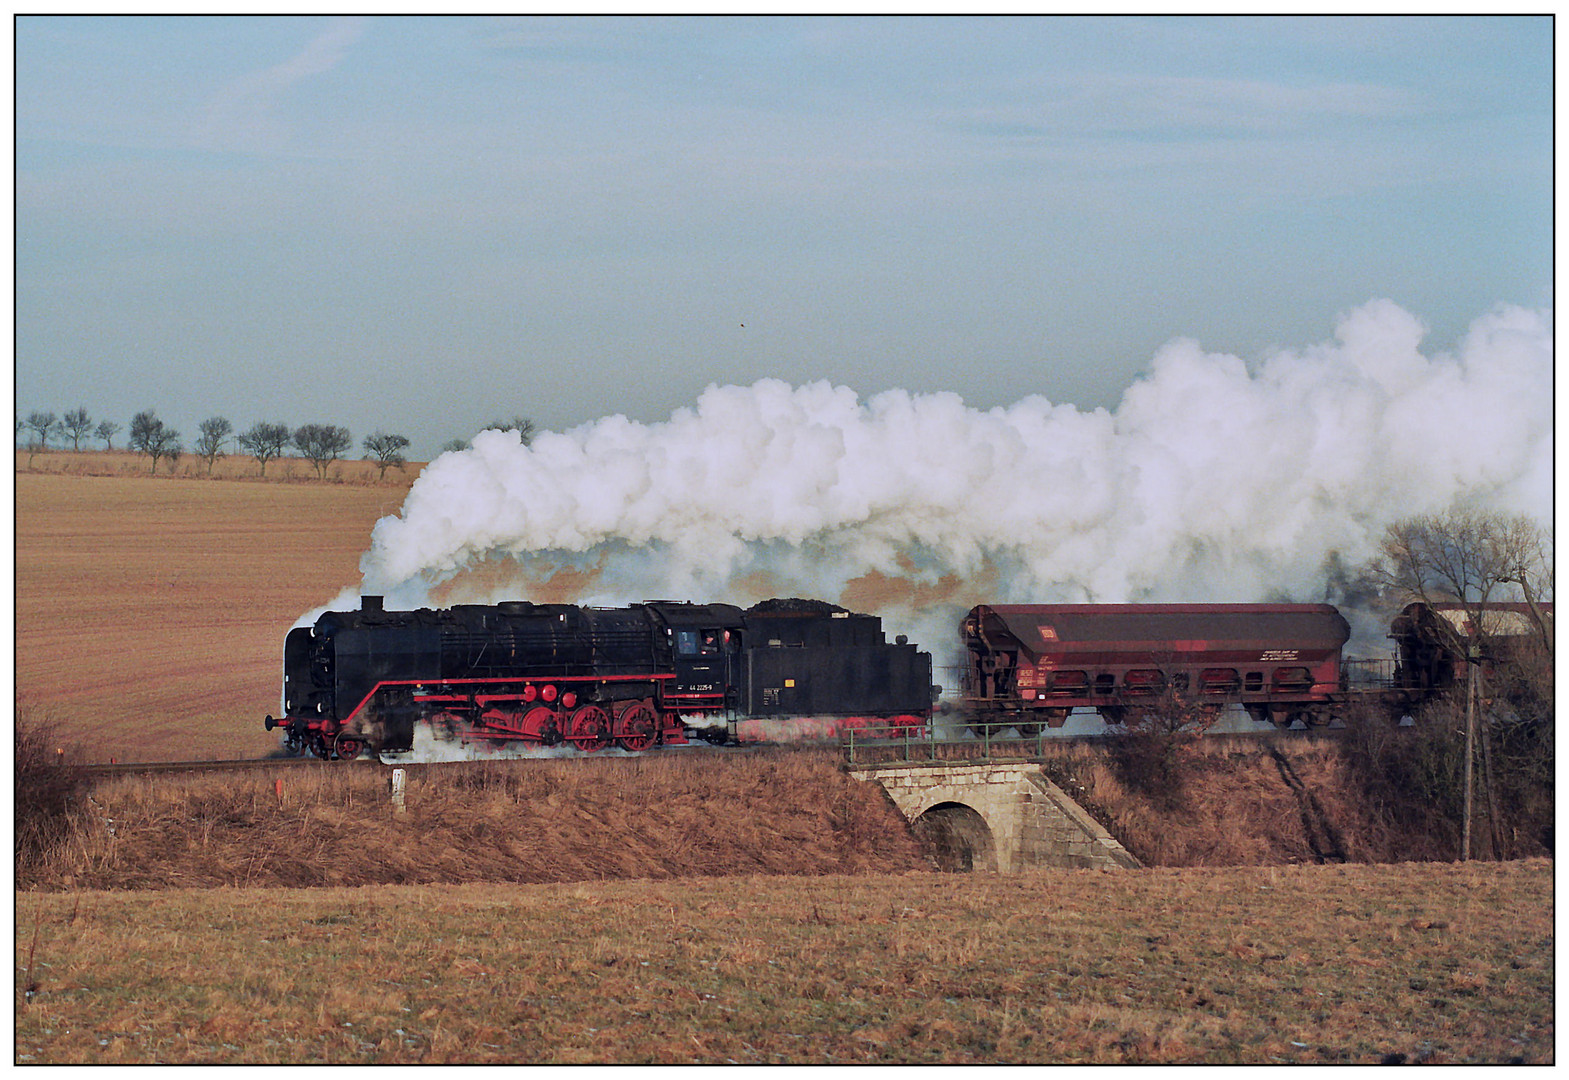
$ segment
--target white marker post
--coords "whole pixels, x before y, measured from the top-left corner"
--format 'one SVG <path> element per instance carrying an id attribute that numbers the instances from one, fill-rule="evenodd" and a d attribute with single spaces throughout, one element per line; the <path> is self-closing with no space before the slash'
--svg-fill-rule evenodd
<path id="1" fill-rule="evenodd" d="M 405 799 L 405 788 L 406 774 L 403 768 L 395 768 L 392 773 L 391 787 L 392 791 L 392 802 L 395 813 L 401 814 L 406 812 Z"/>

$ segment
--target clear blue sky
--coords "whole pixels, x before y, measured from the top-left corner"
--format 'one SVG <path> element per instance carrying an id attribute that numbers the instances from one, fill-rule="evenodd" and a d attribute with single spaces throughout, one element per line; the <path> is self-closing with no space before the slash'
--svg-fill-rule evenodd
<path id="1" fill-rule="evenodd" d="M 1029 396 L 1110 409 L 1161 344 L 1179 335 L 1245 358 L 1330 337 L 1338 313 L 1387 296 L 1428 324 L 1432 348 L 1445 348 L 1493 304 L 1552 305 L 1552 25 L 1549 19 L 961 19 L 21 18 L 16 21 L 16 409 L 87 409 L 123 423 L 147 406 L 191 436 L 204 416 L 344 424 L 359 438 L 377 427 L 410 435 L 418 457 L 495 419 L 521 414 L 557 430 L 612 413 L 655 422 L 711 384 L 828 379 L 858 390 L 954 391 L 983 409 Z"/>

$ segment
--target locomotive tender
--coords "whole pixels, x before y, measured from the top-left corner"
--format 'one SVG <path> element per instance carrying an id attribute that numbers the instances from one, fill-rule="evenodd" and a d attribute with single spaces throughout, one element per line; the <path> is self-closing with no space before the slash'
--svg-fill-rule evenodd
<path id="1" fill-rule="evenodd" d="M 631 751 L 687 742 L 694 732 L 712 743 L 726 741 L 735 720 L 755 717 L 830 716 L 843 725 L 918 727 L 929 721 L 933 701 L 931 656 L 902 639 L 886 643 L 879 618 L 815 601 L 772 600 L 745 610 L 732 605 L 653 602 L 618 609 L 520 602 L 408 611 L 385 611 L 380 597 L 365 595 L 358 611 L 325 611 L 311 626 L 292 629 L 285 639 L 282 718 L 266 717 L 265 729 L 283 728 L 289 748 L 338 759 L 411 749 L 416 725 L 428 724 L 439 738 L 546 746 L 565 743 L 590 753 L 614 744 Z"/>

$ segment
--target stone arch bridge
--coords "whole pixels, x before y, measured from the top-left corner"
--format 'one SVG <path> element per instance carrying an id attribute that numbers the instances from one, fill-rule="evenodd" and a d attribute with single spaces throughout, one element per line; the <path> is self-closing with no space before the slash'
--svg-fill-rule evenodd
<path id="1" fill-rule="evenodd" d="M 851 768 L 851 777 L 878 783 L 937 855 L 938 864 L 949 870 L 991 870 L 1006 874 L 1033 867 L 1138 868 L 1143 865 L 1045 775 L 1038 762 L 897 764 Z"/>

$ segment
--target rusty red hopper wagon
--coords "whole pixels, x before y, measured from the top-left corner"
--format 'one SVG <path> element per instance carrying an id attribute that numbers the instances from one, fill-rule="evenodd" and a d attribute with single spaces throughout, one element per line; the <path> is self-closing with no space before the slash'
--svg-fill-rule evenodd
<path id="1" fill-rule="evenodd" d="M 1331 700 L 1341 688 L 1341 648 L 1350 636 L 1348 623 L 1332 605 L 984 605 L 973 608 L 960 627 L 966 651 L 962 686 L 965 703 L 977 723 L 1012 724 L 1025 734 L 1063 725 L 1073 709 L 1095 709 L 1107 723 L 1123 723 L 1176 698 L 1199 719 L 1211 719 L 1227 704 L 1241 704 L 1252 718 L 1285 727 L 1299 720 L 1312 726 L 1329 723 Z"/>

